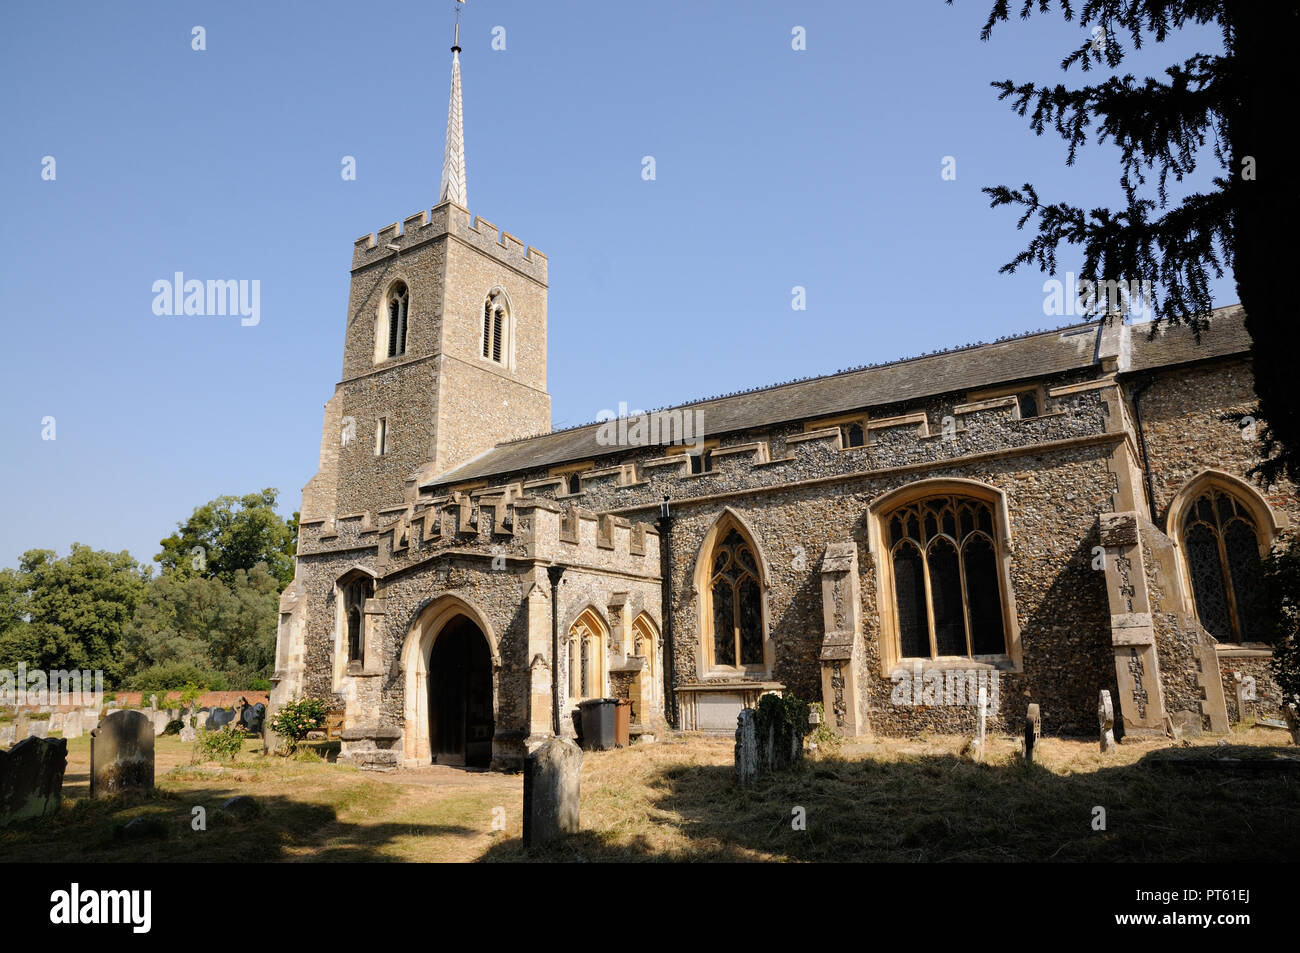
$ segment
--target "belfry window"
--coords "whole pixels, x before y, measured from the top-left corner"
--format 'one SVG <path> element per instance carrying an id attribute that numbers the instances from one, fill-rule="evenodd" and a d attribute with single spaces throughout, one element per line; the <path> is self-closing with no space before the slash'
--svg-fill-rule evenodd
<path id="1" fill-rule="evenodd" d="M 390 290 L 386 304 L 387 314 L 388 347 L 387 354 L 389 358 L 405 355 L 406 348 L 409 296 L 407 286 L 401 282 L 397 282 Z"/>
<path id="2" fill-rule="evenodd" d="M 507 302 L 504 293 L 497 291 L 489 295 L 485 302 L 483 314 L 482 357 L 497 363 L 507 364 L 509 341 L 509 314 Z"/>
<path id="3" fill-rule="evenodd" d="M 841 446 L 844 448 L 856 448 L 865 446 L 865 435 L 863 427 L 860 423 L 854 423 L 841 426 Z"/>
<path id="4" fill-rule="evenodd" d="M 1183 517 L 1182 536 L 1198 619 L 1219 642 L 1263 641 L 1259 620 L 1260 576 L 1260 540 L 1256 519 L 1243 503 L 1215 487 L 1198 497 Z"/>
<path id="5" fill-rule="evenodd" d="M 752 667 L 765 665 L 762 602 L 758 568 L 752 546 L 736 529 L 732 527 L 715 547 L 711 555 L 709 587 L 711 605 L 712 661 L 715 666 Z"/>
<path id="6" fill-rule="evenodd" d="M 998 558 L 992 505 L 986 501 L 958 496 L 938 496 L 907 504 L 889 514 L 885 519 L 897 622 L 900 658 L 968 657 L 1005 654 L 1007 649 Z"/>

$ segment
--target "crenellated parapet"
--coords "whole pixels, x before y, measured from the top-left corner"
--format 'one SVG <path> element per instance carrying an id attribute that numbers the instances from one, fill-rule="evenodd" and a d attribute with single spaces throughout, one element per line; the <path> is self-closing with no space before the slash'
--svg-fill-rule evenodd
<path id="1" fill-rule="evenodd" d="M 557 562 L 611 572 L 653 577 L 659 573 L 659 542 L 657 530 L 645 523 L 570 506 L 539 497 L 524 496 L 518 483 L 474 492 L 457 492 L 379 514 L 350 514 L 333 521 L 311 520 L 300 526 L 299 556 L 304 559 L 356 550 L 373 550 L 376 569 L 385 574 L 442 554 L 476 555 L 506 563 L 525 561 Z"/>
<path id="2" fill-rule="evenodd" d="M 362 236 L 355 241 L 352 268 L 354 272 L 388 260 L 435 239 L 451 236 L 517 269 L 542 284 L 547 282 L 548 258 L 537 249 L 526 245 L 519 238 L 453 203 L 447 201 L 428 212 L 422 211 L 408 217 L 401 223 L 394 223 L 374 233 Z"/>

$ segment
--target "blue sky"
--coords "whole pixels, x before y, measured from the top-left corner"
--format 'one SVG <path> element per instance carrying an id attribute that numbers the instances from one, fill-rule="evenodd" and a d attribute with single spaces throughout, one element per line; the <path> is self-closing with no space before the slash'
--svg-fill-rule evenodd
<path id="1" fill-rule="evenodd" d="M 978 40 L 991 0 L 805 3 L 758 0 L 664 4 L 470 0 L 461 27 L 470 209 L 549 255 L 550 386 L 556 427 L 592 420 L 604 408 L 648 408 L 1069 322 L 1043 313 L 1043 274 L 997 272 L 1025 243 L 1011 210 L 989 210 L 982 185 L 1035 183 L 1045 200 L 1114 205 L 1119 197 L 1114 147 L 1090 146 L 1072 169 L 1056 136 L 1036 137 L 987 84 L 995 79 L 1062 81 L 1058 63 L 1086 34 L 1055 15 L 1001 25 L 987 44 Z M 293 512 L 318 459 L 322 406 L 339 377 L 352 241 L 436 203 L 450 72 L 451 2 L 171 2 L 9 4 L 0 33 L 0 128 L 0 308 L 6 328 L 0 355 L 0 566 L 32 547 L 65 550 L 75 541 L 151 560 L 160 540 L 197 505 L 218 495 L 279 487 L 283 513 Z M 260 323 L 245 327 L 237 317 L 157 317 L 151 285 L 180 271 L 188 277 L 261 281 Z M 1141 77 L 1219 41 L 1206 30 L 1146 48 L 1123 66 Z M 1230 279 L 1216 283 L 1216 303 L 1236 301 Z M 806 311 L 791 310 L 792 287 L 806 288 Z M 941 179 L 943 156 L 956 158 L 956 180 Z M 806 50 L 791 50 L 793 27 L 806 29 Z M 356 181 L 340 176 L 346 155 L 356 157 Z M 206 50 L 191 49 L 194 25 L 206 30 Z M 641 179 L 645 155 L 655 157 L 656 180 Z M 492 50 L 493 28 L 505 27 L 505 51 Z M 42 440 L 44 417 L 55 417 L 56 440 Z M 44 156 L 55 157 L 55 180 L 41 178 Z"/>

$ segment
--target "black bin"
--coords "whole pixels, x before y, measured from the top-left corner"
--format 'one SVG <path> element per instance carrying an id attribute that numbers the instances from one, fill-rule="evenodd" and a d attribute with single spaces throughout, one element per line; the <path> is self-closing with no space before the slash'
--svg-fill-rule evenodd
<path id="1" fill-rule="evenodd" d="M 617 720 L 617 700 L 611 698 L 588 699 L 579 703 L 581 714 L 582 735 L 581 746 L 584 750 L 611 750 L 617 746 L 616 724 Z"/>

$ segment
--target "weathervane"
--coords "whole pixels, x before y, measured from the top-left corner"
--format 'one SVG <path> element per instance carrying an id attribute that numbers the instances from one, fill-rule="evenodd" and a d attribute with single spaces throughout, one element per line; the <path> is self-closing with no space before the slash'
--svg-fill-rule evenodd
<path id="1" fill-rule="evenodd" d="M 466 0 L 456 0 L 455 10 L 456 16 L 454 42 L 451 49 L 455 52 L 460 52 L 461 48 L 459 44 L 459 26 L 462 7 L 466 2 Z"/>

